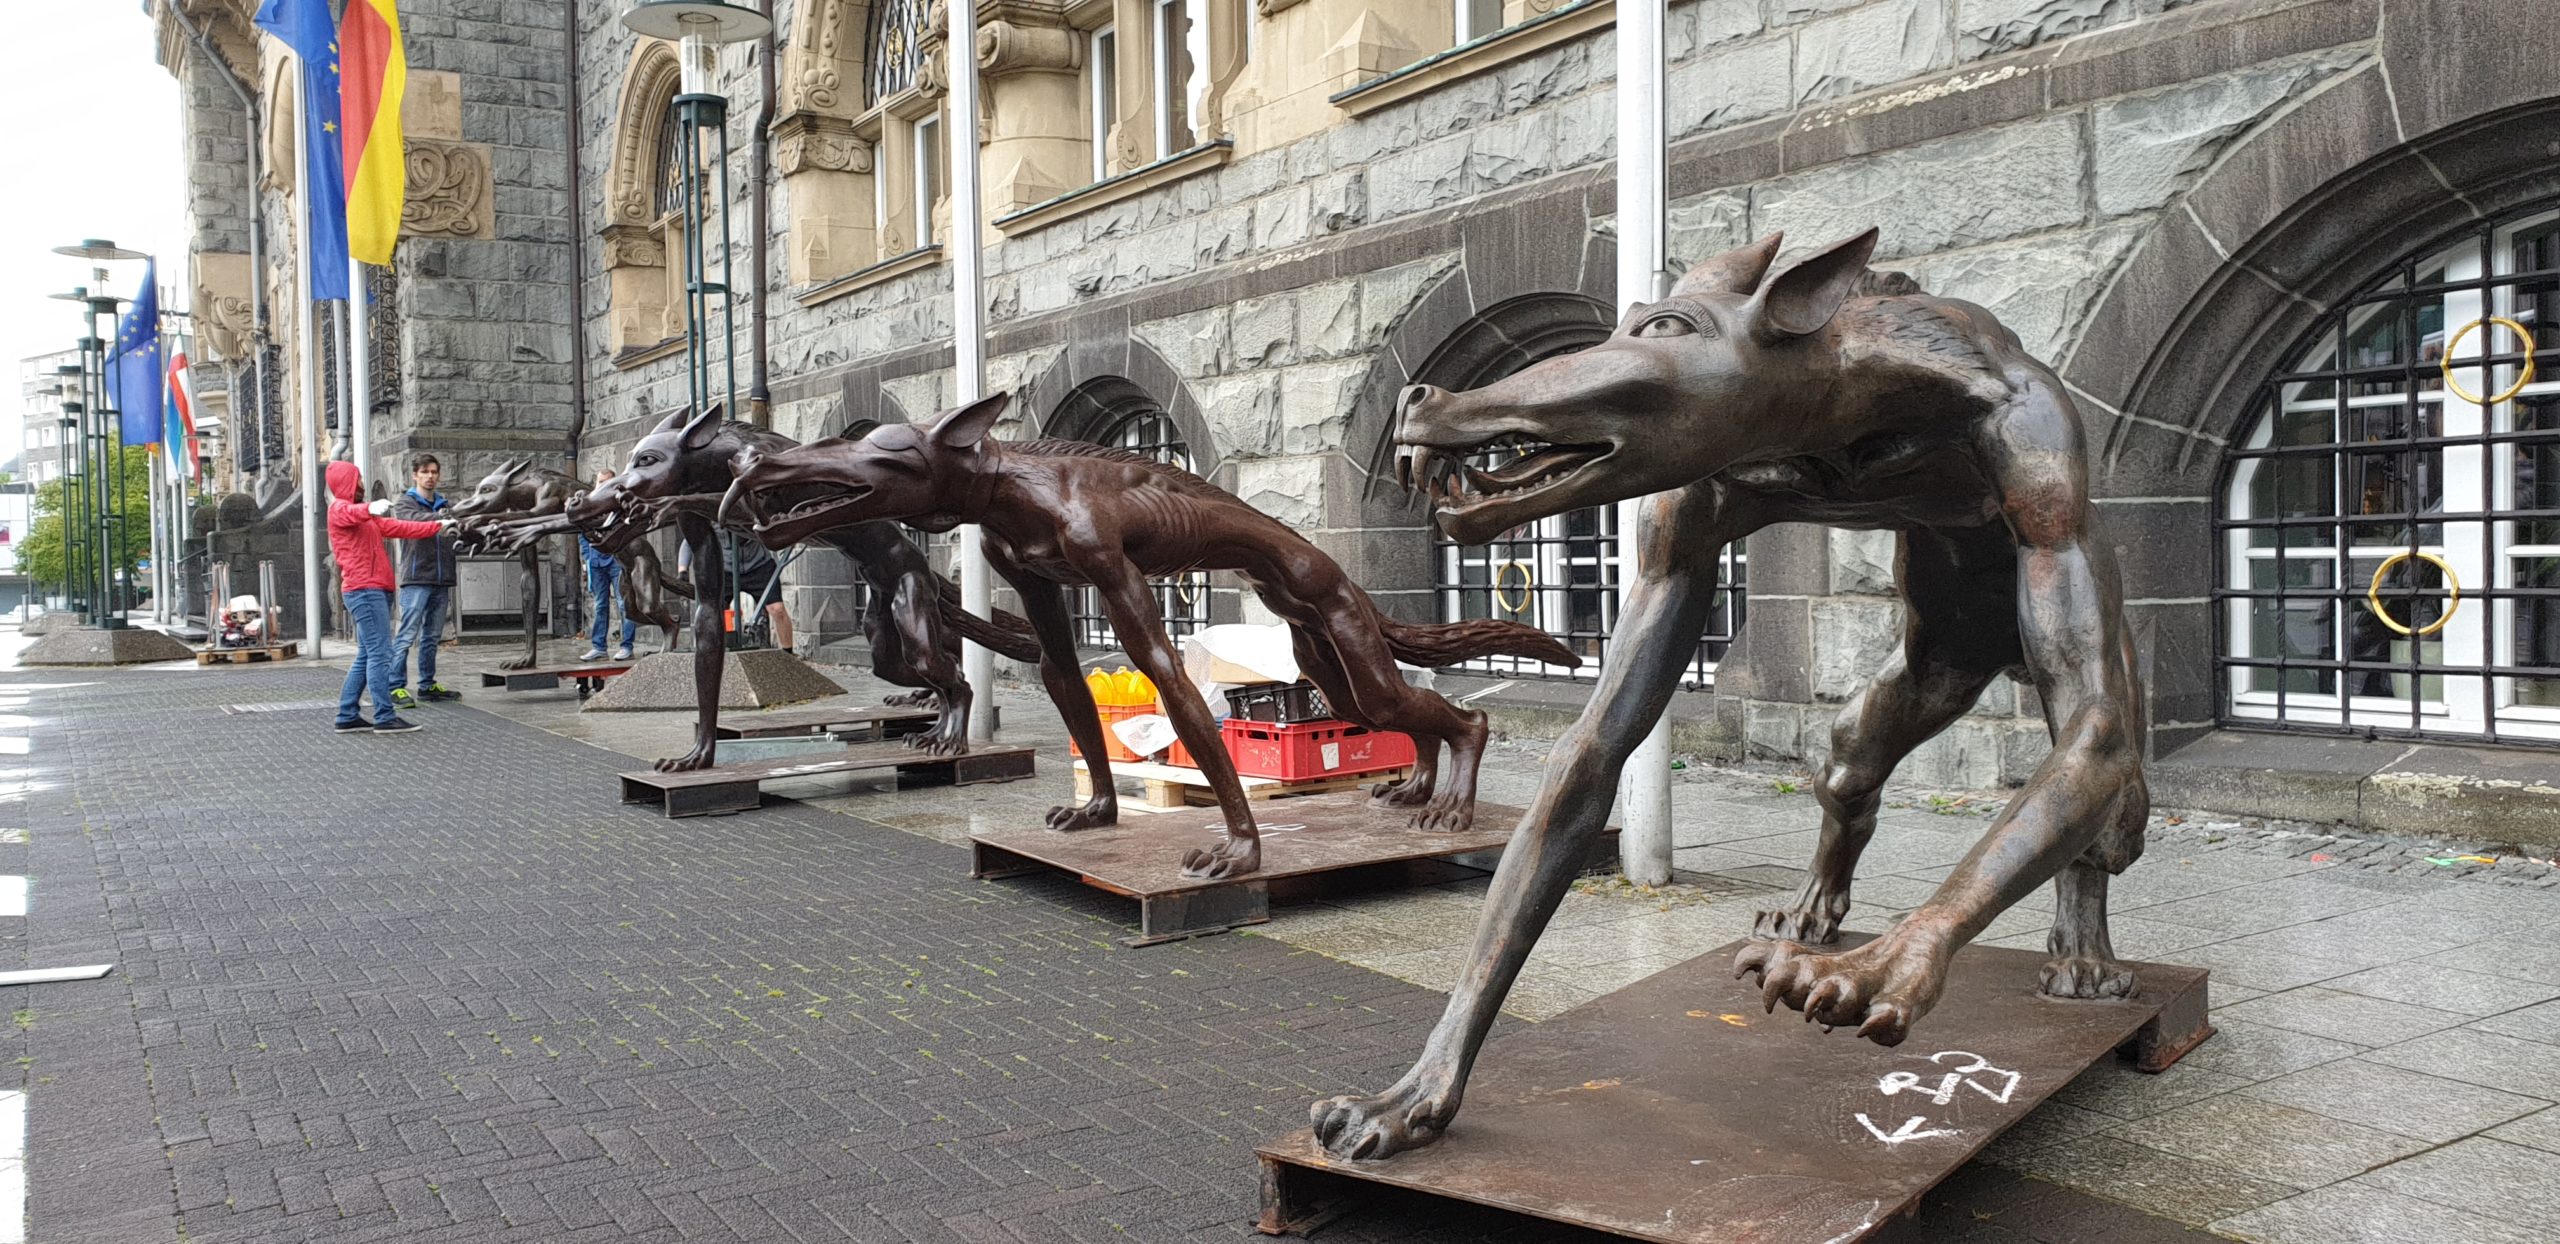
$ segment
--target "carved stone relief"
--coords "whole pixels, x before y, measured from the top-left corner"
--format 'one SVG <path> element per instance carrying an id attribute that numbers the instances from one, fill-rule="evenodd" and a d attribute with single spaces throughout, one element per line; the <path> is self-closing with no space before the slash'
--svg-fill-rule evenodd
<path id="1" fill-rule="evenodd" d="M 402 236 L 461 238 L 489 238 L 495 236 L 494 205 L 490 148 L 484 145 L 412 139 L 406 147 L 407 195 L 402 214 Z"/>

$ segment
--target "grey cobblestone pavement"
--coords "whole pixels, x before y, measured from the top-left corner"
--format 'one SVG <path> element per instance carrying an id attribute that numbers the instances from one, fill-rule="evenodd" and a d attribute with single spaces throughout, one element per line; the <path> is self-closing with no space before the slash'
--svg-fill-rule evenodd
<path id="1" fill-rule="evenodd" d="M 1473 917 L 1468 886 L 1286 911 L 1258 935 L 1123 950 L 1127 909 L 1070 884 L 969 882 L 956 840 L 973 820 L 1053 800 L 1064 781 L 1039 706 L 1009 695 L 1008 730 L 1044 747 L 1040 781 L 954 791 L 833 795 L 730 819 L 675 821 L 612 803 L 610 774 L 681 726 L 668 715 L 577 715 L 569 697 L 473 698 L 521 720 L 441 706 L 409 737 L 333 736 L 324 727 L 334 675 L 299 666 L 204 673 L 164 669 L 0 678 L 28 685 L 35 746 L 18 774 L 30 844 L 0 840 L 0 865 L 34 875 L 36 903 L 7 964 L 120 961 L 109 980 L 23 989 L 12 1034 L 31 1103 L 31 1237 L 37 1241 L 1174 1240 L 1251 1238 L 1255 1143 L 1300 1124 L 1313 1097 L 1394 1077 L 1441 1005 L 1434 986 Z M 2168 1216 L 2263 1240 L 2547 1239 L 2554 1140 L 2551 939 L 2560 906 L 2524 872 L 2447 881 L 2420 844 L 2315 842 L 2282 825 L 2163 823 L 2124 922 L 2140 953 L 2213 966 L 2225 1034 L 2167 1077 L 2095 1071 L 1958 1176 L 1895 1239 L 2003 1242 L 2189 1238 Z M 1514 1010 L 1534 1018 L 1713 946 L 1792 873 L 1806 800 L 1769 776 L 1692 771 L 1681 783 L 1684 885 L 1659 895 L 1577 894 L 1541 959 L 1564 984 Z M 1880 838 L 1860 928 L 1917 900 L 1946 845 L 1971 838 L 1972 803 L 1910 792 Z M 1390 1201 L 1327 1228 L 1325 1241 L 1580 1239 L 1507 1215 Z M 1537 774 L 1535 745 L 1510 744 L 1491 797 L 1518 800 Z M 2289 947 L 2332 956 L 2314 984 L 2274 979 Z M 1993 934 L 2028 945 L 2036 911 Z M 2391 938 L 2406 952 L 2350 969 Z"/>

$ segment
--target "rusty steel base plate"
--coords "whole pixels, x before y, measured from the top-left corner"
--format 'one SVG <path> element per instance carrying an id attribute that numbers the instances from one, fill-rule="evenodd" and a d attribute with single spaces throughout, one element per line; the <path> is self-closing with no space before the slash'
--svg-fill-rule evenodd
<path id="1" fill-rule="evenodd" d="M 1849 1244 L 1881 1228 L 2080 1072 L 2120 1051 L 2143 1070 L 2161 1070 L 2208 1035 L 2204 970 L 2138 963 L 2138 995 L 2126 1001 L 2063 1001 L 2036 992 L 2044 954 L 1975 946 L 1959 952 L 1944 996 L 1903 1045 L 1888 1050 L 1839 1030 L 1826 1034 L 1786 1008 L 1764 1013 L 1756 984 L 1731 976 L 1737 941 L 1527 1029 L 1499 1033 L 1485 1046 L 1458 1117 L 1438 1143 L 1377 1161 L 1333 1160 L 1304 1128 L 1262 1148 L 1264 1234 L 1305 1232 L 1354 1208 L 1364 1185 L 1390 1185 L 1646 1241 L 1694 1244 Z"/>
<path id="2" fill-rule="evenodd" d="M 1068 834 L 1033 828 L 972 834 L 972 876 L 985 879 L 1055 871 L 1069 874 L 1096 888 L 1139 900 L 1141 932 L 1126 943 L 1146 945 L 1224 931 L 1268 920 L 1270 902 L 1308 901 L 1336 894 L 1441 883 L 1491 870 L 1523 814 L 1518 808 L 1479 803 L 1473 828 L 1457 834 L 1425 833 L 1408 827 L 1408 810 L 1372 806 L 1364 793 L 1348 792 L 1277 799 L 1253 804 L 1263 850 L 1262 868 L 1248 876 L 1222 881 L 1185 877 L 1180 870 L 1185 852 L 1219 842 L 1224 827 L 1217 808 L 1189 808 L 1148 815 L 1132 812 L 1125 797 L 1120 824 Z M 1615 861 L 1616 841 L 1611 833 L 1593 859 Z"/>

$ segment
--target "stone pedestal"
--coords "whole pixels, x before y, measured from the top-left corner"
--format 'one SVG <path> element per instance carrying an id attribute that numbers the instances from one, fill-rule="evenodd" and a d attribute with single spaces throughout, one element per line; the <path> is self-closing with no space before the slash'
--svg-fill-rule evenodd
<path id="1" fill-rule="evenodd" d="M 719 705 L 721 709 L 763 708 L 814 700 L 842 694 L 845 689 L 790 652 L 774 648 L 726 653 Z M 673 652 L 648 655 L 586 702 L 581 711 L 687 710 L 696 708 L 692 652 Z"/>
<path id="2" fill-rule="evenodd" d="M 84 627 L 57 630 L 40 638 L 20 654 L 20 663 L 29 666 L 89 666 L 130 664 L 192 659 L 194 650 L 181 641 L 160 632 L 136 628 L 104 629 Z"/>

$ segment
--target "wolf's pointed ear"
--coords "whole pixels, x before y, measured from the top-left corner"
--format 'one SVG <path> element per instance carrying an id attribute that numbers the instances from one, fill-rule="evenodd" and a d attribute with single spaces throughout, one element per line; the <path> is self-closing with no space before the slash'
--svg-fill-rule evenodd
<path id="1" fill-rule="evenodd" d="M 684 426 L 680 442 L 681 447 L 689 451 L 699 451 L 709 446 L 717 435 L 722 421 L 722 406 L 717 403 L 710 403 Z"/>
<path id="2" fill-rule="evenodd" d="M 652 430 L 650 434 L 673 432 L 679 430 L 687 420 L 688 414 L 684 408 L 679 407 L 670 411 Z"/>
<path id="3" fill-rule="evenodd" d="M 526 456 L 505 461 L 497 469 L 500 487 L 512 486 L 531 465 L 531 456 Z"/>
<path id="4" fill-rule="evenodd" d="M 1011 392 L 1000 392 L 944 414 L 934 424 L 927 437 L 937 447 L 955 449 L 970 449 L 980 444 L 1010 404 Z"/>
<path id="5" fill-rule="evenodd" d="M 1828 324 L 1866 269 L 1878 240 L 1878 231 L 1872 228 L 1798 263 L 1771 279 L 1758 297 L 1754 332 L 1764 341 L 1812 334 Z"/>
<path id="6" fill-rule="evenodd" d="M 1700 261 L 1688 269 L 1672 289 L 1672 295 L 1721 292 L 1748 296 L 1757 292 L 1782 244 L 1783 233 L 1773 233 L 1756 241 Z"/>

